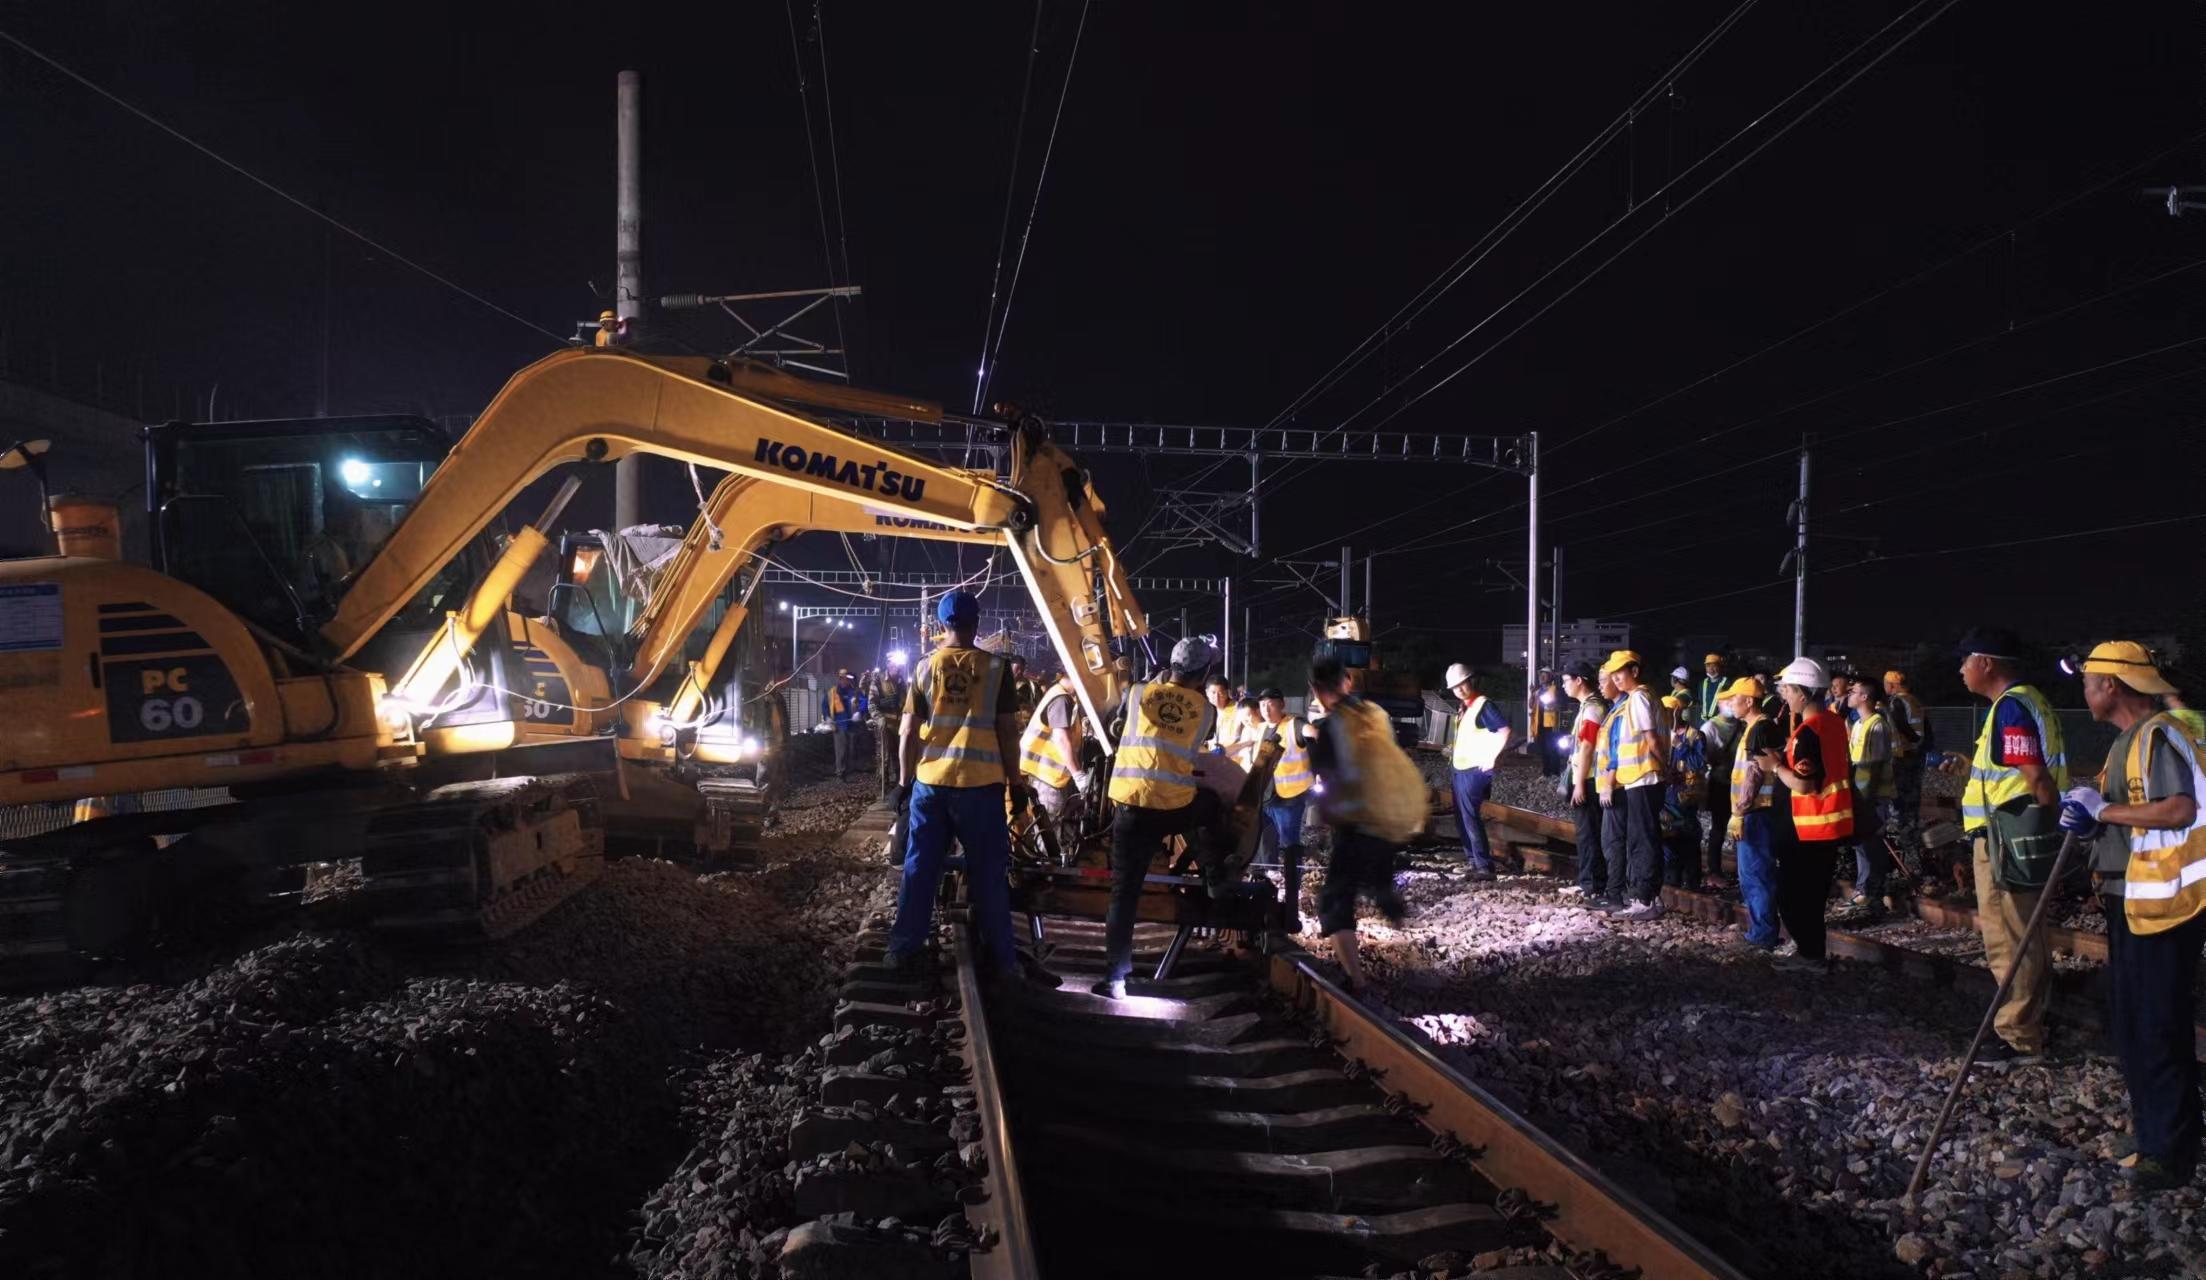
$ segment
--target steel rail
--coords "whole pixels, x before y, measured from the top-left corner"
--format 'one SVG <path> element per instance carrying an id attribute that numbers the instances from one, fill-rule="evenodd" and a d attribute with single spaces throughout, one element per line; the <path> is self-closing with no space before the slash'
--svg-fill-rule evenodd
<path id="1" fill-rule="evenodd" d="M 1613 1262 L 1665 1280 L 1748 1280 L 1745 1274 L 1435 1055 L 1430 1047 L 1370 1012 L 1315 969 L 1306 953 L 1271 957 L 1268 977 L 1273 988 L 1297 1007 L 1309 1010 L 1337 1043 L 1338 1052 L 1366 1064 L 1390 1092 L 1400 1094 L 1420 1108 L 1420 1122 L 1473 1148 L 1472 1164 L 1496 1187 L 1520 1189 L 1555 1212 L 1543 1225 L 1569 1248 L 1601 1251 Z"/>
<path id="2" fill-rule="evenodd" d="M 978 1235 L 992 1232 L 995 1241 L 985 1249 L 976 1247 L 968 1256 L 971 1280 L 1037 1280 L 1041 1275 L 999 1083 L 997 1063 L 990 1037 L 969 925 L 953 925 L 953 941 L 961 1019 L 966 1033 L 959 1051 L 968 1071 L 982 1130 L 981 1140 L 987 1163 L 982 1182 L 983 1199 L 965 1204 L 965 1217 Z"/>

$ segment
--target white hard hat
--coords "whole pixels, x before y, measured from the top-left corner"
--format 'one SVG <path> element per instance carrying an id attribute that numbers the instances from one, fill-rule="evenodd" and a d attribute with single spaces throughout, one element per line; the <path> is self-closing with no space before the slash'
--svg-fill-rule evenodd
<path id="1" fill-rule="evenodd" d="M 1829 678 L 1822 664 L 1810 658 L 1800 656 L 1777 673 L 1776 678 L 1778 684 L 1790 684 L 1811 689 L 1823 689 L 1829 687 Z"/>
<path id="2" fill-rule="evenodd" d="M 1681 665 L 1673 669 L 1671 673 L 1672 677 L 1676 679 L 1690 679 L 1691 674 L 1687 668 Z"/>
<path id="3" fill-rule="evenodd" d="M 1451 692 L 1460 685 L 1473 679 L 1473 672 L 1466 664 L 1454 663 L 1447 667 L 1444 678 L 1444 687 Z"/>

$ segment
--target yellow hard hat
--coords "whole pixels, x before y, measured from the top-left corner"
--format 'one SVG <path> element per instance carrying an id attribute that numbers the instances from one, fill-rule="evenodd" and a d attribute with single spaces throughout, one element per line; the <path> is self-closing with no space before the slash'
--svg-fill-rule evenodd
<path id="1" fill-rule="evenodd" d="M 1721 664 L 1724 660 L 1722 654 L 1711 652 L 1704 655 L 1703 661 L 1703 665 L 1716 664 Z"/>
<path id="2" fill-rule="evenodd" d="M 1614 650 L 1599 670 L 1604 674 L 1613 674 L 1621 670 L 1624 666 L 1642 664 L 1642 659 L 1635 651 L 1625 650 Z"/>
<path id="3" fill-rule="evenodd" d="M 1684 700 L 1675 695 L 1665 695 L 1661 700 L 1661 704 L 1666 708 L 1672 710 L 1682 709 L 1685 705 Z"/>
<path id="4" fill-rule="evenodd" d="M 2144 694 L 2163 695 L 2177 693 L 2177 689 L 2162 677 L 2149 649 L 2135 641 L 2108 641 L 2093 648 L 2082 665 L 2082 672 L 2115 677 L 2134 690 Z"/>
<path id="5" fill-rule="evenodd" d="M 1752 676 L 1744 676 L 1736 679 L 1719 691 L 1717 696 L 1719 700 L 1728 700 L 1736 697 L 1747 696 L 1759 701 L 1767 696 L 1767 691 L 1759 679 Z"/>

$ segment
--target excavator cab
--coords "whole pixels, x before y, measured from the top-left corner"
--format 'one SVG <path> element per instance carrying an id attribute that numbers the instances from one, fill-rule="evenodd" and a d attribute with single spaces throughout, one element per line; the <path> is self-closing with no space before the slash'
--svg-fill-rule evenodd
<path id="1" fill-rule="evenodd" d="M 333 614 L 354 573 L 370 561 L 418 498 L 428 478 L 447 455 L 451 444 L 437 424 L 420 417 L 387 415 L 374 417 L 161 424 L 145 428 L 147 510 L 154 567 L 208 593 L 260 627 L 297 646 L 308 647 L 320 623 Z M 428 615 L 460 585 L 466 565 L 457 559 L 419 596 L 412 611 Z"/>

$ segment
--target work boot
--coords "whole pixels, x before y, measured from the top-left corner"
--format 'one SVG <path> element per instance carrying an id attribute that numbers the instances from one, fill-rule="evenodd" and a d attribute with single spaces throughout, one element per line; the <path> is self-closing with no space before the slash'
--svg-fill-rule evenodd
<path id="1" fill-rule="evenodd" d="M 2130 1183 L 2141 1193 L 2149 1194 L 2185 1188 L 2193 1181 L 2195 1166 L 2147 1155 L 2140 1155 L 2128 1170 Z"/>
<path id="2" fill-rule="evenodd" d="M 1127 998 L 1126 983 L 1124 978 L 1101 980 L 1091 985 L 1089 989 L 1092 994 L 1112 1000 L 1123 1000 Z"/>

